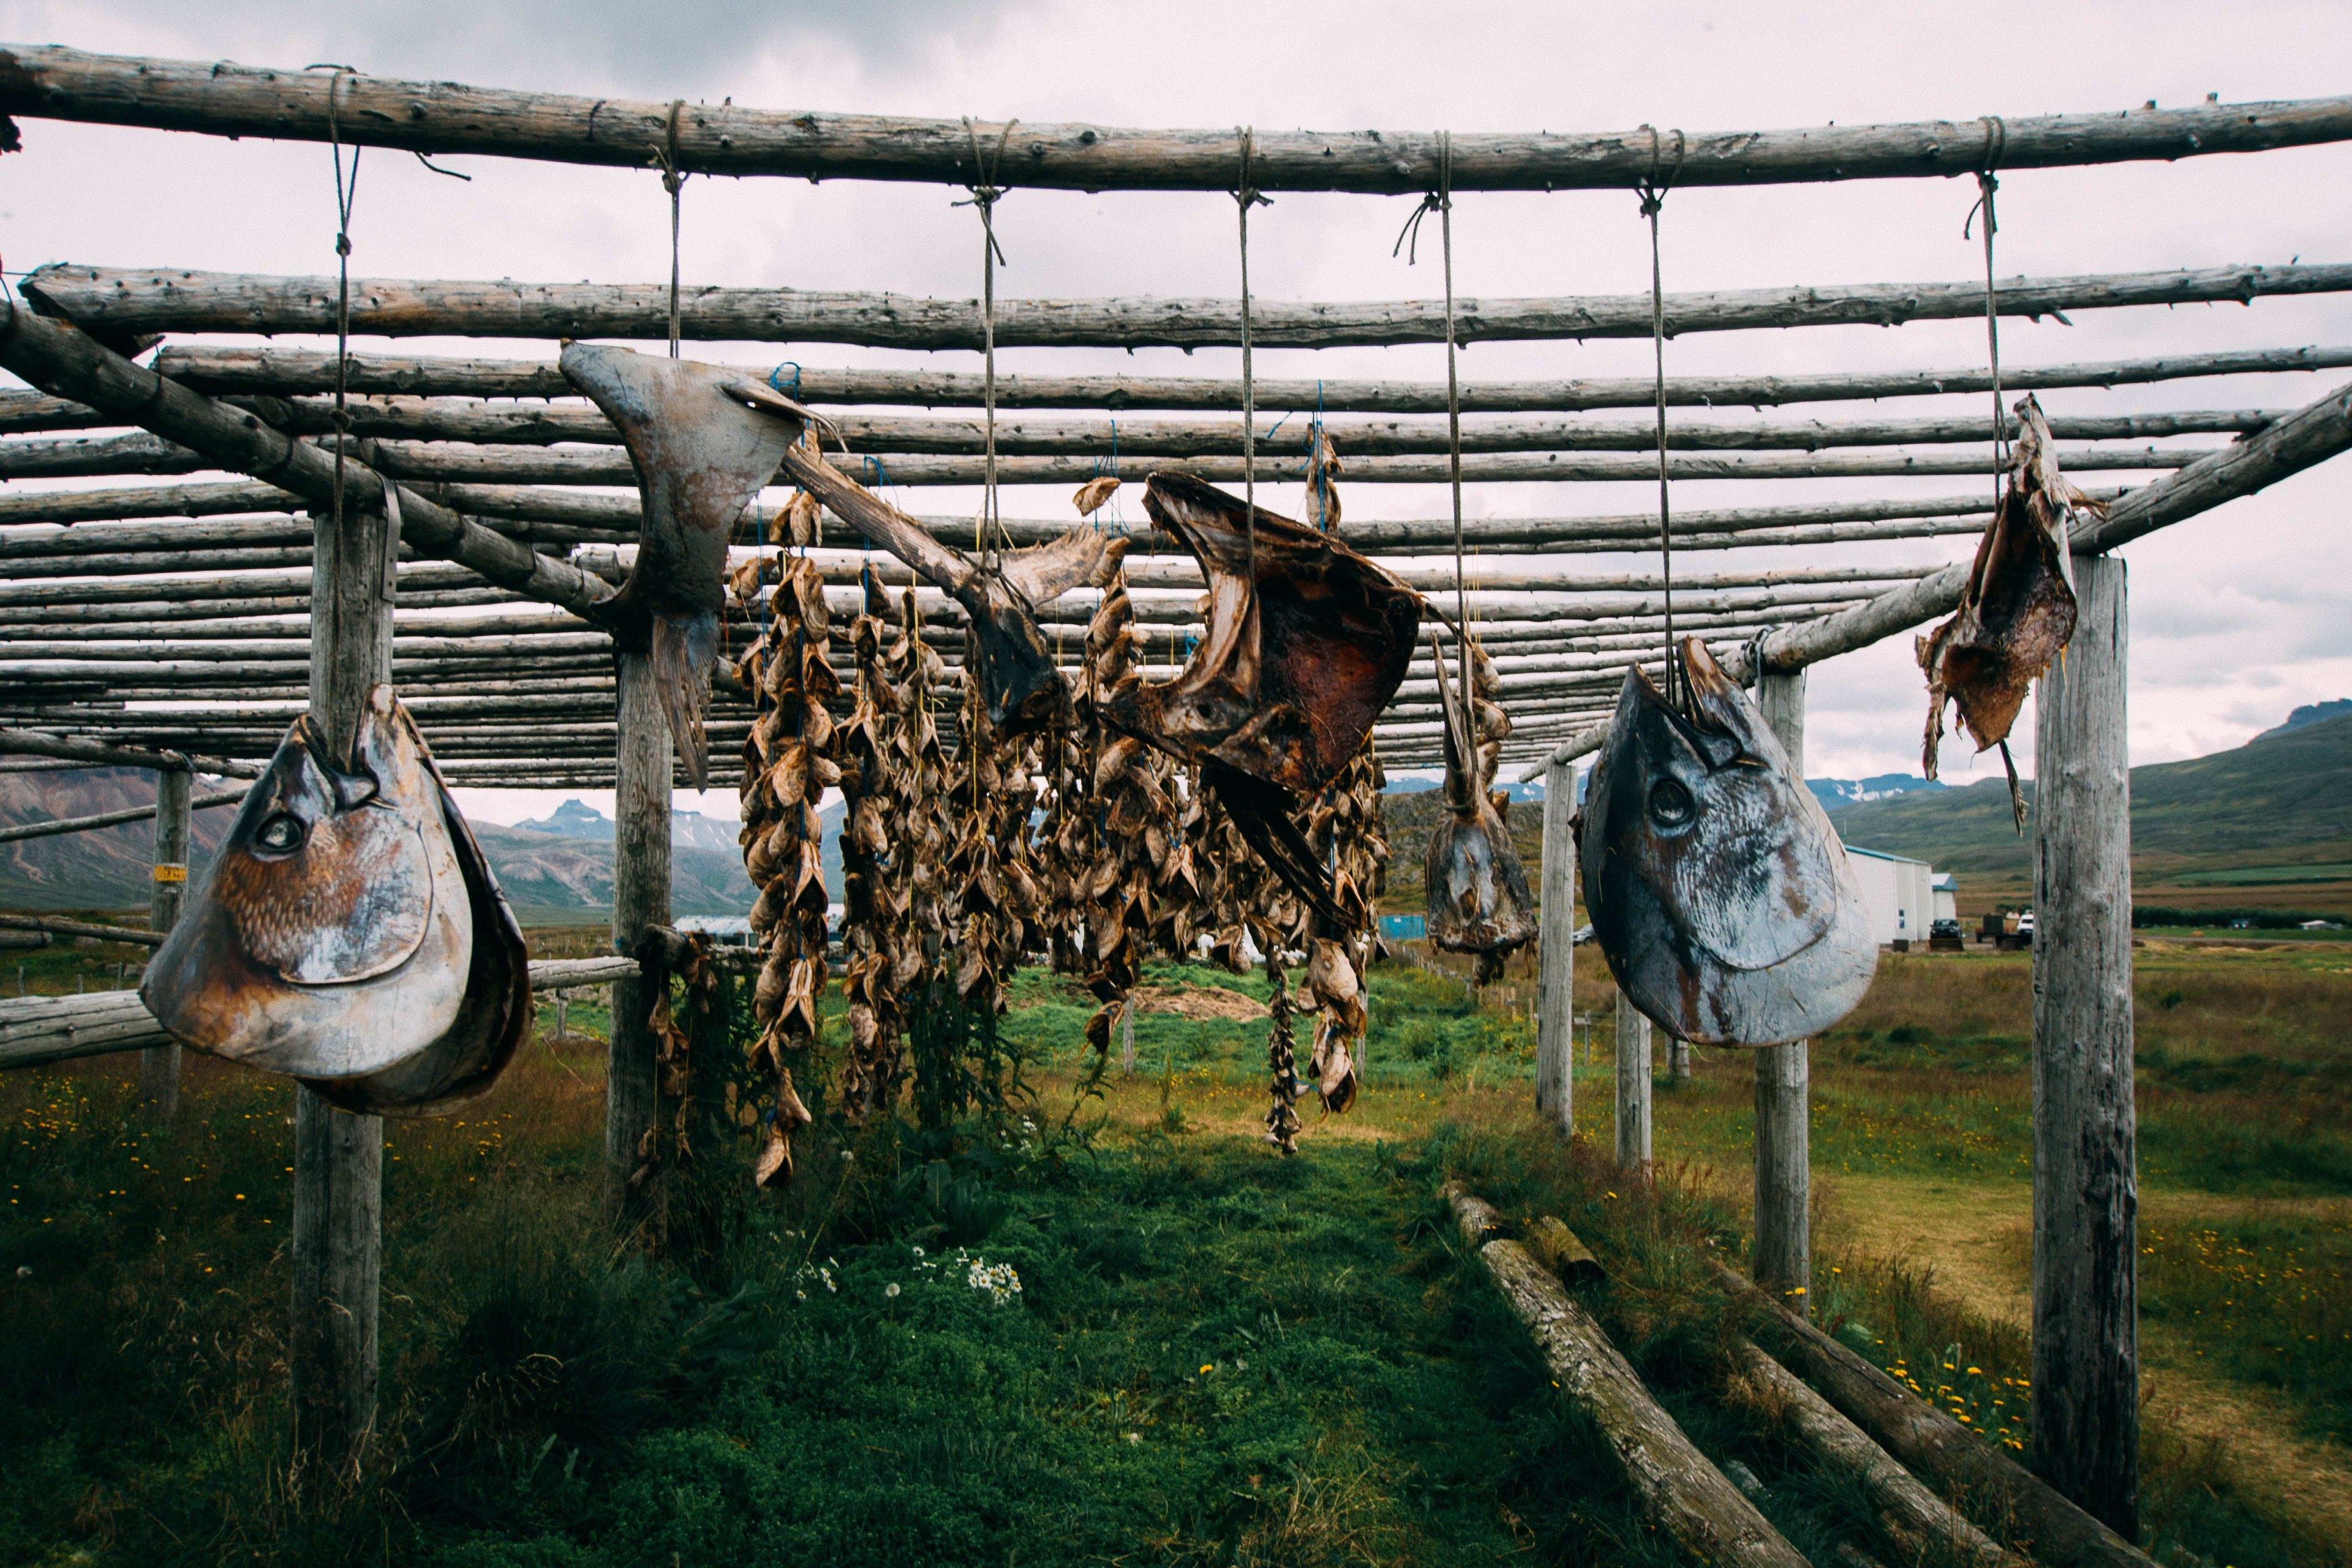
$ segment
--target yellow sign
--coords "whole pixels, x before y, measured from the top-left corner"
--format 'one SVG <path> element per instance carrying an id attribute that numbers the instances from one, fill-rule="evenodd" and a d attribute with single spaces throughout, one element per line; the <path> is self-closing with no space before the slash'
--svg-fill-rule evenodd
<path id="1" fill-rule="evenodd" d="M 158 864 L 153 867 L 153 881 L 160 883 L 182 883 L 187 881 L 188 868 L 184 864 Z"/>

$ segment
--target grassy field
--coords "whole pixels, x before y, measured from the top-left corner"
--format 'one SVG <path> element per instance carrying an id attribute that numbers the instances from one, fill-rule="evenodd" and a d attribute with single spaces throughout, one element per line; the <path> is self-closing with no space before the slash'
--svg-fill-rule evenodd
<path id="1" fill-rule="evenodd" d="M 1818 1562 L 1843 1542 L 1897 1562 L 1849 1489 L 1797 1467 L 1727 1377 L 1728 1345 L 1752 1325 L 1707 1282 L 1705 1248 L 1743 1249 L 1749 1076 L 1745 1058 L 1706 1053 L 1693 1083 L 1659 1091 L 1660 1179 L 1642 1187 L 1607 1167 L 1608 1036 L 1578 1082 L 1581 1139 L 1564 1146 L 1531 1124 L 1528 1023 L 1466 1001 L 1458 983 L 1397 963 L 1376 970 L 1365 1100 L 1345 1119 L 1308 1111 L 1305 1152 L 1284 1162 L 1258 1142 L 1264 1023 L 1150 1013 L 1138 1020 L 1138 1072 L 1082 1093 L 1084 999 L 1052 975 L 1023 974 L 1000 1037 L 1025 1088 L 1000 1118 L 816 1141 L 791 1194 L 755 1199 L 735 1184 L 738 1151 L 709 1152 L 725 1221 L 717 1254 L 675 1265 L 612 1243 L 600 1218 L 601 1014 L 575 1003 L 570 1038 L 536 1044 L 492 1096 L 462 1119 L 393 1126 L 386 1160 L 383 1434 L 375 1463 L 350 1488 L 289 1470 L 282 1420 L 289 1104 L 279 1084 L 196 1060 L 176 1131 L 147 1127 L 113 1058 L 0 1080 L 0 1561 L 685 1564 L 761 1561 L 1331 1563 L 1664 1561 L 1445 1223 L 1436 1186 L 1460 1174 L 1514 1215 L 1560 1214 L 1612 1268 L 1587 1300 L 1703 1447 L 1761 1478 L 1768 1514 Z M 2352 962 L 2315 949 L 2230 952 L 2144 948 L 2140 993 L 2150 1540 L 2240 1566 L 2346 1560 L 2328 1478 L 2343 1467 L 2351 1144 L 2342 1031 Z M 1816 1295 L 1825 1323 L 2007 1444 L 2026 1443 L 2020 1291 L 2030 974 L 2019 957 L 1889 958 L 1864 1007 L 1817 1048 L 1815 1158 L 1822 1209 Z M 1158 967 L 1147 984 L 1265 994 L 1262 979 Z M 1608 1016 L 1606 973 L 1580 963 L 1578 1010 Z"/>

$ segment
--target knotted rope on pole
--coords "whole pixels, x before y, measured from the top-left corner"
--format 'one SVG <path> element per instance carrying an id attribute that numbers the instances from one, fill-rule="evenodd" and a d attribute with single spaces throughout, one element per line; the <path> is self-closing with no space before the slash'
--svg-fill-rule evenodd
<path id="1" fill-rule="evenodd" d="M 678 166 L 678 132 L 684 100 L 674 100 L 667 116 L 666 143 L 654 151 L 650 161 L 662 171 L 662 185 L 669 196 L 672 263 L 668 308 L 668 354 L 674 360 L 680 357 L 681 324 L 680 284 L 680 256 L 681 190 L 687 175 Z"/>
<path id="2" fill-rule="evenodd" d="M 2007 469 L 2006 412 L 2002 404 L 1999 350 L 1997 298 L 1994 277 L 1995 195 L 2000 184 L 1995 172 L 2005 150 L 2006 124 L 2000 116 L 1990 115 L 1981 118 L 1987 128 L 1985 156 L 1976 176 L 1979 194 L 1962 231 L 1965 240 L 1979 209 L 1983 215 L 1982 241 L 1985 262 L 1985 302 L 1992 401 L 1992 438 L 1995 461 L 1993 473 L 1994 506 L 1998 509 L 2003 473 Z"/>
<path id="3" fill-rule="evenodd" d="M 1249 215 L 1253 206 L 1272 205 L 1254 185 L 1254 127 L 1237 127 L 1240 168 L 1234 194 L 1237 205 L 1240 278 L 1241 377 L 1244 426 L 1245 556 L 1250 580 L 1255 583 L 1255 407 L 1251 301 L 1249 279 Z"/>
<path id="4" fill-rule="evenodd" d="M 320 65 L 309 69 L 329 68 L 331 72 L 327 98 L 327 111 L 333 163 L 338 228 L 336 238 L 339 269 L 334 404 L 331 418 L 336 436 L 331 508 L 332 524 L 339 539 L 343 529 L 346 451 L 349 442 L 348 393 L 350 304 L 348 259 L 352 249 L 350 231 L 362 146 L 355 146 L 347 179 L 341 157 L 337 102 L 341 76 L 359 73 L 348 66 Z"/>
<path id="5" fill-rule="evenodd" d="M 1653 261 L 1652 301 L 1656 446 L 1658 468 L 1662 595 L 1665 652 L 1665 694 L 1670 705 L 1682 707 L 1675 653 L 1666 385 L 1664 363 L 1664 325 L 1659 219 L 1665 195 L 1681 171 L 1687 151 L 1686 138 L 1679 129 L 1675 132 L 1677 150 L 1673 171 L 1662 175 L 1661 139 L 1655 126 L 1649 126 L 1653 146 L 1650 175 L 1638 186 L 1642 215 L 1648 223 Z"/>
<path id="6" fill-rule="evenodd" d="M 997 480 L 994 271 L 999 263 L 1008 264 L 992 229 L 992 209 L 1004 192 L 996 182 L 1012 130 L 1019 123 L 1017 118 L 1003 122 L 992 159 L 982 161 L 975 121 L 969 116 L 963 118 L 973 164 L 974 182 L 969 185 L 971 200 L 951 205 L 974 206 L 981 219 L 983 240 L 982 317 L 984 367 L 983 394 L 984 428 L 983 505 L 975 525 L 974 549 L 987 564 L 994 546 L 991 532 L 1003 539 Z"/>

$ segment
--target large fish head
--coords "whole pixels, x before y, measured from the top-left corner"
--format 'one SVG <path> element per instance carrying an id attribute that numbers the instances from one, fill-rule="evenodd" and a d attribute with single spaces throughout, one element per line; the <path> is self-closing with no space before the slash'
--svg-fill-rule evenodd
<path id="1" fill-rule="evenodd" d="M 1876 958 L 1855 883 L 1833 829 L 1757 709 L 1695 638 L 1679 654 L 1692 706 L 1679 712 L 1638 668 L 1630 671 L 1588 791 L 1580 848 L 1582 880 L 1597 938 L 1619 983 L 1642 1010 L 1678 1037 L 1713 1044 L 1764 1046 L 1803 1037 L 1844 1016 L 1865 989 Z"/>
<path id="2" fill-rule="evenodd" d="M 466 889 L 421 737 L 386 686 L 371 692 L 348 769 L 331 755 L 320 729 L 306 716 L 290 729 L 148 971 L 140 992 L 163 1027 L 189 1047 L 277 1071 L 339 1078 L 387 1066 L 445 1032 L 457 1015 L 465 984 L 472 927 Z"/>

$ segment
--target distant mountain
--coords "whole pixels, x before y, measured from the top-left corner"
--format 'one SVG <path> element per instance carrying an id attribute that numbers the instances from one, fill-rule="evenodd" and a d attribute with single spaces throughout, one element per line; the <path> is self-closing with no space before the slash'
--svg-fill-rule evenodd
<path id="1" fill-rule="evenodd" d="M 122 909 L 146 906 L 151 897 L 155 828 L 151 818 L 101 829 L 0 844 L 0 905 L 21 910 Z M 144 770 L 98 768 L 0 774 L 0 826 L 24 826 L 155 804 L 154 776 Z M 235 808 L 223 806 L 192 814 L 193 860 L 203 865 L 236 817 Z M 193 792 L 199 795 L 222 790 L 225 780 L 198 779 Z"/>
<path id="2" fill-rule="evenodd" d="M 2283 725 L 2263 732 L 2254 739 L 2259 740 L 2284 734 L 2292 731 L 2338 717 L 2352 712 L 2352 699 L 2339 699 L 2295 708 Z"/>
<path id="3" fill-rule="evenodd" d="M 575 798 L 563 801 L 547 817 L 513 824 L 514 830 L 611 843 L 614 834 L 614 823 L 595 808 Z M 737 825 L 674 807 L 671 816 L 672 845 L 740 853 Z"/>
<path id="4" fill-rule="evenodd" d="M 1863 780 L 1810 779 L 1806 783 L 1825 810 L 1834 811 L 1845 805 L 1884 799 L 1920 791 L 1939 791 L 1948 787 L 1943 783 L 1911 774 L 1884 774 Z"/>
<path id="5" fill-rule="evenodd" d="M 2192 760 L 2134 768 L 2131 774 L 2133 848 L 2136 858 L 2160 855 L 2180 860 L 2232 859 L 2352 839 L 2352 712 L 2267 731 L 2242 746 Z M 1843 806 L 1832 814 L 1843 838 L 1855 846 L 1930 860 L 1939 868 L 2031 876 L 2033 840 L 2014 831 L 2005 782 L 1991 779 L 1962 788 L 1907 795 Z"/>

